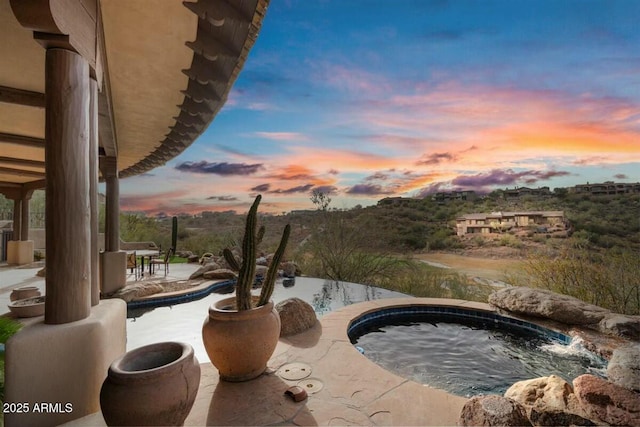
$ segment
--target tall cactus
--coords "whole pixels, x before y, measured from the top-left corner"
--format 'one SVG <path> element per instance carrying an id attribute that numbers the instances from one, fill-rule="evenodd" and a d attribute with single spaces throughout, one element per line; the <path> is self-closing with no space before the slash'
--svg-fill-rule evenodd
<path id="1" fill-rule="evenodd" d="M 178 219 L 175 215 L 172 218 L 172 241 L 171 248 L 175 251 L 177 247 L 178 224 Z"/>
<path id="2" fill-rule="evenodd" d="M 238 263 L 233 254 L 227 247 L 223 251 L 223 256 L 231 268 L 239 271 L 236 288 L 236 302 L 237 310 L 247 310 L 252 308 L 252 301 L 251 290 L 255 277 L 256 253 L 256 248 L 263 238 L 265 231 L 264 226 L 261 226 L 256 233 L 257 221 L 257 212 L 258 206 L 261 200 L 261 195 L 258 195 L 255 200 L 250 209 L 246 219 L 245 230 L 242 247 L 242 253 L 243 259 L 241 264 Z M 257 306 L 265 305 L 270 299 L 273 292 L 278 266 L 284 254 L 290 233 L 290 225 L 287 224 L 284 230 L 282 238 L 272 261 L 269 267 L 266 277 L 262 285 L 262 289 Z"/>

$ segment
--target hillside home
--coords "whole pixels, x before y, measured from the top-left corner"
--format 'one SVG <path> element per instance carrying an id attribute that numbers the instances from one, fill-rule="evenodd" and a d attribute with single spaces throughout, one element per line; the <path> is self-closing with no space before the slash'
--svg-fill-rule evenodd
<path id="1" fill-rule="evenodd" d="M 605 195 L 640 193 L 640 183 L 615 183 L 611 181 L 605 181 L 607 182 L 591 184 L 589 183 L 575 186 L 569 190 L 571 193 L 580 194 Z"/>
<path id="2" fill-rule="evenodd" d="M 525 211 L 523 212 L 493 212 L 489 214 L 483 213 L 473 213 L 458 217 L 456 227 L 458 236 L 477 233 L 484 234 L 503 232 L 514 228 L 536 226 L 559 226 L 565 224 L 564 211 Z"/>
<path id="3" fill-rule="evenodd" d="M 527 196 L 531 196 L 536 197 L 552 195 L 549 187 L 544 187 L 540 187 L 536 189 L 525 187 L 519 187 L 512 189 L 508 189 L 504 190 L 503 197 L 506 199 L 513 198 L 517 198 Z"/>

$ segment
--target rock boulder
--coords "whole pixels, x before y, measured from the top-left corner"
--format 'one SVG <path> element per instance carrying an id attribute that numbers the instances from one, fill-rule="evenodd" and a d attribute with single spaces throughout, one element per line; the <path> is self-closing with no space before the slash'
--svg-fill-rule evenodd
<path id="1" fill-rule="evenodd" d="M 617 385 L 640 393 L 640 345 L 634 345 L 619 348 L 614 350 L 611 358 L 608 364 L 607 371 L 607 379 Z"/>
<path id="2" fill-rule="evenodd" d="M 203 273 L 203 278 L 209 280 L 233 279 L 237 279 L 237 274 L 233 271 L 228 269 L 218 268 Z"/>
<path id="3" fill-rule="evenodd" d="M 458 425 L 463 426 L 532 426 L 527 417 L 525 409 L 521 404 L 511 399 L 495 395 L 488 395 L 486 396 L 477 396 L 472 398 L 466 402 L 461 412 Z"/>
<path id="4" fill-rule="evenodd" d="M 579 404 L 570 384 L 563 379 L 555 375 L 516 382 L 505 392 L 504 397 L 512 399 L 523 405 L 531 422 L 535 425 L 544 426 L 571 425 L 593 425 Z"/>
<path id="5" fill-rule="evenodd" d="M 146 296 L 156 294 L 164 291 L 164 288 L 160 285 L 156 283 L 152 282 L 138 282 L 133 284 L 125 286 L 114 293 L 112 297 L 120 298 L 127 302 Z"/>
<path id="6" fill-rule="evenodd" d="M 511 312 L 550 319 L 570 325 L 584 325 L 597 324 L 609 314 L 608 310 L 582 301 L 576 298 L 555 293 L 547 290 L 522 287 L 512 287 L 498 290 L 489 296 L 489 303 L 495 306 Z"/>
<path id="7" fill-rule="evenodd" d="M 578 377 L 573 381 L 574 391 L 580 404 L 590 418 L 594 420 L 599 420 L 608 424 L 618 426 L 640 426 L 640 393 L 635 392 L 593 375 L 586 374 Z"/>
<path id="8" fill-rule="evenodd" d="M 306 302 L 298 298 L 289 298 L 277 304 L 276 309 L 280 315 L 281 323 L 281 331 L 280 336 L 284 337 L 297 334 L 305 331 L 316 325 L 317 319 L 314 309 Z"/>
<path id="9" fill-rule="evenodd" d="M 599 322 L 599 331 L 606 333 L 616 335 L 640 342 L 640 316 L 633 316 L 614 313 L 610 313 Z"/>
<path id="10" fill-rule="evenodd" d="M 204 277 L 204 274 L 210 271 L 216 270 L 222 268 L 216 263 L 214 262 L 210 262 L 206 264 L 199 268 L 189 276 L 189 280 L 193 280 L 199 278 Z"/>

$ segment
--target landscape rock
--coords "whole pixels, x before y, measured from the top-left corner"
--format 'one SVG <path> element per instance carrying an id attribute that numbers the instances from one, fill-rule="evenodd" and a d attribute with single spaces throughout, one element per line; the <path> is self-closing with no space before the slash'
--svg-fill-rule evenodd
<path id="1" fill-rule="evenodd" d="M 280 336 L 283 337 L 298 334 L 307 330 L 314 326 L 318 320 L 317 319 L 314 309 L 306 302 L 298 298 L 289 298 L 277 304 L 276 309 L 280 315 L 281 325 L 281 329 Z"/>
<path id="2" fill-rule="evenodd" d="M 208 271 L 203 274 L 203 278 L 209 280 L 232 279 L 236 279 L 237 275 L 234 271 L 227 269 L 220 268 Z"/>
<path id="3" fill-rule="evenodd" d="M 599 420 L 608 424 L 618 426 L 640 426 L 640 393 L 635 392 L 598 377 L 589 374 L 585 374 L 578 377 L 573 381 L 574 391 L 580 404 L 587 414 L 590 419 Z"/>
<path id="4" fill-rule="evenodd" d="M 640 392 L 640 345 L 634 345 L 619 348 L 614 350 L 611 358 L 608 364 L 607 371 L 607 379 L 615 384 L 633 391 Z"/>
<path id="5" fill-rule="evenodd" d="M 222 268 L 217 263 L 211 262 L 204 265 L 198 269 L 189 276 L 189 280 L 193 280 L 202 277 L 204 277 L 204 274 L 210 271 L 216 270 Z"/>
<path id="6" fill-rule="evenodd" d="M 164 291 L 164 288 L 160 285 L 156 283 L 152 282 L 138 282 L 126 286 L 120 289 L 113 294 L 112 297 L 120 298 L 127 302 L 143 297 L 150 295 L 156 294 Z"/>
<path id="7" fill-rule="evenodd" d="M 467 401 L 463 407 L 459 418 L 458 425 L 463 426 L 532 426 L 527 417 L 525 409 L 521 404 L 511 399 L 495 395 L 488 395 L 486 396 L 476 396 Z"/>
<path id="8" fill-rule="evenodd" d="M 182 258 L 188 258 L 194 255 L 192 251 L 181 250 L 176 252 L 176 256 Z"/>
<path id="9" fill-rule="evenodd" d="M 504 288 L 492 293 L 489 297 L 489 303 L 495 306 L 511 312 L 550 319 L 570 325 L 582 325 L 597 324 L 611 312 L 608 310 L 582 301 L 574 297 L 558 294 L 547 290 L 522 287 Z"/>
<path id="10" fill-rule="evenodd" d="M 268 267 L 264 265 L 256 265 L 255 270 L 255 275 L 258 276 L 265 277 L 267 273 L 268 269 Z"/>
<path id="11" fill-rule="evenodd" d="M 531 422 L 535 425 L 542 426 L 573 425 L 593 425 L 586 413 L 582 410 L 570 384 L 562 378 L 554 375 L 516 382 L 505 392 L 504 397 L 512 399 L 523 405 Z"/>
<path id="12" fill-rule="evenodd" d="M 36 276 L 41 277 L 45 277 L 46 273 L 46 267 L 41 268 L 36 274 Z"/>
<path id="13" fill-rule="evenodd" d="M 187 258 L 187 262 L 190 263 L 198 263 L 200 258 L 199 257 L 199 256 L 194 254 L 188 257 Z"/>
<path id="14" fill-rule="evenodd" d="M 299 269 L 295 262 L 289 261 L 286 262 L 282 264 L 283 273 L 284 277 L 291 278 L 296 276 L 296 274 L 299 270 Z"/>
<path id="15" fill-rule="evenodd" d="M 633 316 L 614 313 L 611 313 L 601 320 L 599 324 L 599 330 L 602 332 L 620 336 L 636 341 L 640 341 L 640 316 Z"/>

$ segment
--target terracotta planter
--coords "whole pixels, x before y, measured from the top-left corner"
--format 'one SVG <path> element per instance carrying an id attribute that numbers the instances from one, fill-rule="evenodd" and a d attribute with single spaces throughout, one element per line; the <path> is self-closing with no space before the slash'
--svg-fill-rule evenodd
<path id="1" fill-rule="evenodd" d="M 204 323 L 202 332 L 204 345 L 212 364 L 218 369 L 221 379 L 228 381 L 246 381 L 257 377 L 265 371 L 267 362 L 273 353 L 278 342 L 280 331 L 280 319 L 272 301 L 260 307 L 249 310 L 238 311 L 232 308 L 235 302 L 235 297 L 222 300 L 209 307 L 209 315 Z"/>
<path id="2" fill-rule="evenodd" d="M 109 368 L 108 375 L 103 384 L 100 395 L 100 403 L 103 415 L 107 425 L 131 426 L 136 425 L 182 425 L 190 411 L 195 400 L 200 380 L 200 367 L 192 347 L 186 343 L 172 342 L 162 342 L 141 347 L 128 352 L 113 362 Z"/>
<path id="3" fill-rule="evenodd" d="M 15 289 L 11 292 L 10 297 L 10 301 L 15 301 L 17 300 L 29 298 L 41 296 L 41 293 L 38 287 L 32 286 L 24 286 Z"/>

